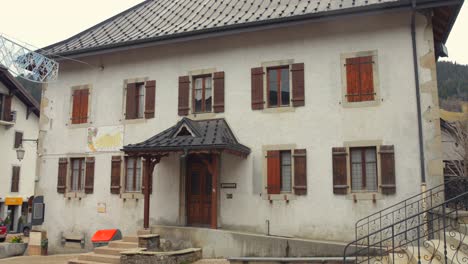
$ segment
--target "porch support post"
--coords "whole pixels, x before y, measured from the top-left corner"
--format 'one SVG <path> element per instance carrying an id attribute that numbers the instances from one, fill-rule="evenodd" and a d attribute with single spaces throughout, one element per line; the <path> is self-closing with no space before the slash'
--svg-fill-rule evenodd
<path id="1" fill-rule="evenodd" d="M 144 168 L 143 182 L 144 184 L 144 228 L 147 229 L 149 228 L 149 218 L 150 198 L 150 192 L 149 188 L 150 184 L 149 181 L 150 177 L 149 176 L 151 172 L 152 174 L 151 165 L 151 158 L 148 156 L 145 157 Z"/>
<path id="2" fill-rule="evenodd" d="M 211 228 L 213 229 L 217 229 L 218 204 L 218 191 L 219 167 L 219 153 L 214 153 L 216 154 L 212 154 L 212 162 L 211 166 L 212 172 L 212 194 L 211 201 L 212 199 L 211 208 Z"/>

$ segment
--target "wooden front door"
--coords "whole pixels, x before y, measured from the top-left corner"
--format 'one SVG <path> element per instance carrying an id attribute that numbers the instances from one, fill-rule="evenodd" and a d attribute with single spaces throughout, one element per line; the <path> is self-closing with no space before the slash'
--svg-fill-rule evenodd
<path id="1" fill-rule="evenodd" d="M 209 172 L 206 164 L 201 161 L 203 157 L 189 158 L 187 166 L 187 221 L 188 225 L 197 226 L 210 226 L 211 222 L 212 200 L 212 176 Z"/>

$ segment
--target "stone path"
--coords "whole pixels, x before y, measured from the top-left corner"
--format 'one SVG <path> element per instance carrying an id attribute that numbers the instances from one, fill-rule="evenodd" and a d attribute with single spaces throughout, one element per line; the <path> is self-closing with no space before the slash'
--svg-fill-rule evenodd
<path id="1" fill-rule="evenodd" d="M 0 264 L 26 264 L 24 263 L 31 264 L 63 264 L 67 263 L 67 261 L 78 256 L 77 254 L 69 254 L 65 255 L 61 255 L 41 256 L 24 256 L 8 258 L 4 259 L 0 259 Z"/>

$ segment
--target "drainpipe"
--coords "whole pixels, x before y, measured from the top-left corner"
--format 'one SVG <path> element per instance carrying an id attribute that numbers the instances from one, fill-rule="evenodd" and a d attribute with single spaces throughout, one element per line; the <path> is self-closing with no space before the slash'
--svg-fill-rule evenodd
<path id="1" fill-rule="evenodd" d="M 421 185 L 424 192 L 426 183 L 425 166 L 424 143 L 423 137 L 422 122 L 421 104 L 420 91 L 420 85 L 418 63 L 418 59 L 416 37 L 416 27 L 415 23 L 416 15 L 416 0 L 412 0 L 412 6 L 411 27 L 411 31 L 413 54 L 413 61 L 415 80 L 416 101 L 417 107 L 418 134 L 419 146 L 420 157 L 421 177 Z"/>

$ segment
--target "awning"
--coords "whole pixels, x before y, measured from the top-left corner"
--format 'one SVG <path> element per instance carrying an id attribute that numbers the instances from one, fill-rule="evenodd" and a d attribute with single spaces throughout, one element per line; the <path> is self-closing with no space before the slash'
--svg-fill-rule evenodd
<path id="1" fill-rule="evenodd" d="M 131 144 L 124 146 L 123 151 L 131 155 L 133 154 L 138 155 L 146 154 L 159 155 L 164 155 L 170 152 L 182 152 L 186 153 L 195 152 L 225 152 L 246 157 L 250 152 L 251 149 L 239 143 L 224 118 L 204 120 L 193 120 L 183 117 L 177 124 L 162 132 L 142 142 L 135 144 Z"/>

